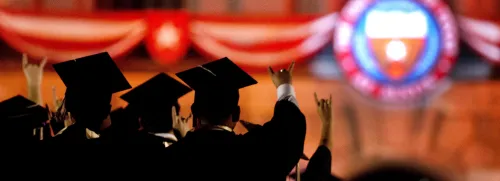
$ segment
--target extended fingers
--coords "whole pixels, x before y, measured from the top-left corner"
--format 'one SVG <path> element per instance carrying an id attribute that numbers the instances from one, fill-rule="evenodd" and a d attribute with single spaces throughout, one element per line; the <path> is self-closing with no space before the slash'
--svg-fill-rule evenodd
<path id="1" fill-rule="evenodd" d="M 23 67 L 26 67 L 28 64 L 28 58 L 26 53 L 23 53 L 22 58 L 22 63 Z"/>
<path id="2" fill-rule="evenodd" d="M 317 96 L 317 94 L 315 91 L 314 96 L 314 97 L 316 105 L 318 105 L 319 107 L 320 103 L 320 102 Z"/>
<path id="3" fill-rule="evenodd" d="M 190 118 L 191 119 L 193 115 L 191 112 L 188 116 L 187 118 L 186 116 L 185 122 L 188 122 Z"/>
<path id="4" fill-rule="evenodd" d="M 56 106 L 57 108 L 58 102 L 56 91 L 56 87 L 54 86 L 52 86 L 52 97 L 54 106 Z"/>
<path id="5" fill-rule="evenodd" d="M 43 58 L 41 62 L 40 67 L 42 67 L 42 68 L 46 65 L 48 58 L 47 57 L 43 57 Z"/>
<path id="6" fill-rule="evenodd" d="M 329 105 L 333 104 L 332 103 L 332 95 L 330 93 L 329 100 Z"/>
<path id="7" fill-rule="evenodd" d="M 293 70 L 295 65 L 295 61 L 291 61 L 293 62 L 289 65 L 288 71 L 291 73 Z"/>
<path id="8" fill-rule="evenodd" d="M 272 74 L 273 76 L 274 72 L 271 66 L 269 66 L 268 68 L 268 72 L 271 76 Z"/>
<path id="9" fill-rule="evenodd" d="M 330 106 L 331 108 L 331 104 L 330 101 L 325 99 L 321 99 L 320 102 L 320 108 L 325 109 L 329 108 Z"/>

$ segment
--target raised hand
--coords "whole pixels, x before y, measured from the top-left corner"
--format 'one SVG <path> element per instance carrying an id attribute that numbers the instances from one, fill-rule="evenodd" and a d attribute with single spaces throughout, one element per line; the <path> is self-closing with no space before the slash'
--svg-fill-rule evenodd
<path id="1" fill-rule="evenodd" d="M 64 103 L 65 105 L 65 101 L 64 99 L 59 103 L 60 102 L 56 102 L 57 110 L 56 108 L 55 114 L 55 118 L 57 122 L 65 122 L 65 125 L 67 121 L 72 119 L 70 114 L 65 108 Z"/>
<path id="2" fill-rule="evenodd" d="M 318 98 L 316 93 L 314 93 L 315 102 L 317 106 L 317 108 L 318 114 L 322 122 L 320 145 L 323 145 L 328 147 L 331 148 L 331 143 L 330 139 L 332 116 L 332 107 L 331 109 L 332 98 L 331 93 L 328 100 L 324 99 L 318 99 Z"/>
<path id="3" fill-rule="evenodd" d="M 191 128 L 189 126 L 188 122 L 192 117 L 192 113 L 187 117 L 186 118 L 182 118 L 182 117 L 177 115 L 176 111 L 175 106 L 172 106 L 172 113 L 173 129 L 178 130 L 182 137 L 183 137 L 189 132 Z"/>
<path id="4" fill-rule="evenodd" d="M 33 85 L 37 85 L 41 84 L 43 75 L 43 70 L 47 62 L 47 57 L 44 57 L 41 62 L 40 64 L 31 64 L 28 62 L 28 58 L 27 54 L 24 53 L 22 59 L 22 63 L 23 71 L 28 82 L 28 84 Z"/>
<path id="5" fill-rule="evenodd" d="M 64 122 L 65 127 L 67 127 L 73 124 L 74 124 L 74 122 L 73 117 L 72 117 L 70 112 L 66 112 L 68 113 L 64 115 L 67 115 L 67 117 L 65 117 Z"/>
<path id="6" fill-rule="evenodd" d="M 279 72 L 275 73 L 271 66 L 268 67 L 268 71 L 275 86 L 278 87 L 283 84 L 291 84 L 292 82 L 292 73 L 294 68 L 295 62 L 296 61 L 291 61 L 293 62 L 289 65 L 288 69 L 281 69 Z"/>
<path id="7" fill-rule="evenodd" d="M 331 93 L 328 100 L 324 99 L 318 99 L 317 95 L 318 94 L 314 93 L 314 96 L 317 107 L 318 114 L 320 117 L 323 123 L 329 124 L 331 122 L 332 118 L 332 107 L 331 109 L 332 98 Z"/>
<path id="8" fill-rule="evenodd" d="M 52 102 L 55 109 L 56 110 L 58 110 L 61 105 L 62 107 L 62 99 L 59 99 L 57 96 L 56 91 L 56 87 L 54 86 L 52 86 L 52 101 L 54 102 Z"/>

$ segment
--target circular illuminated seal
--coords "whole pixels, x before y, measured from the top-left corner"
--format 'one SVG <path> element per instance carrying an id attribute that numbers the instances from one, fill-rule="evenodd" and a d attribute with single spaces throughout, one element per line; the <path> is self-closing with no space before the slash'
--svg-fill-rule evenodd
<path id="1" fill-rule="evenodd" d="M 458 34 L 455 20 L 447 4 L 440 0 L 351 0 L 341 11 L 335 31 L 334 42 L 334 51 L 340 67 L 349 83 L 359 92 L 376 100 L 386 102 L 401 102 L 417 99 L 424 94 L 434 90 L 441 80 L 446 77 L 454 64 L 458 51 Z"/>

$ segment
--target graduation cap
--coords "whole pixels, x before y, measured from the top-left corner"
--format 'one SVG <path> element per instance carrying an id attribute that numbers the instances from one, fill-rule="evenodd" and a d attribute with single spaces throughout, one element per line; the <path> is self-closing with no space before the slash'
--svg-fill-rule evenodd
<path id="1" fill-rule="evenodd" d="M 20 95 L 17 95 L 0 103 L 0 120 L 7 121 L 6 125 L 10 125 L 19 128 L 19 127 L 32 129 L 38 127 L 42 126 L 49 118 L 48 114 L 47 109 L 24 97 Z"/>
<path id="2" fill-rule="evenodd" d="M 147 81 L 121 96 L 121 98 L 130 104 L 132 104 L 136 107 L 141 107 L 147 109 L 162 107 L 162 110 L 166 106 L 170 106 L 169 108 L 175 103 L 176 103 L 178 99 L 191 91 L 191 89 L 185 85 L 175 79 L 164 73 L 160 73 L 155 76 Z M 165 111 L 171 111 L 169 109 Z"/>
<path id="3" fill-rule="evenodd" d="M 241 89 L 251 85 L 257 84 L 257 81 L 239 67 L 229 59 L 227 57 L 217 60 L 216 60 L 175 74 L 188 85 L 195 90 L 195 96 L 193 106 L 195 110 L 202 110 L 208 112 L 223 112 L 227 109 L 231 109 L 238 105 L 239 95 L 239 89 Z"/>
<path id="4" fill-rule="evenodd" d="M 136 87 L 127 93 L 121 96 L 121 98 L 129 103 L 129 107 L 140 116 L 144 126 L 151 131 L 167 131 L 171 130 L 172 124 L 171 107 L 175 105 L 178 109 L 178 99 L 193 90 L 182 83 L 164 73 L 160 73 L 158 74 L 142 84 Z"/>
<path id="5" fill-rule="evenodd" d="M 196 91 L 200 90 L 225 89 L 231 89 L 236 90 L 252 85 L 257 84 L 257 81 L 226 57 L 217 60 L 177 73 L 176 75 L 192 88 Z"/>
<path id="6" fill-rule="evenodd" d="M 244 120 L 240 120 L 239 122 L 243 125 L 243 127 L 249 131 L 262 127 L 262 125 L 252 123 Z M 305 160 L 309 160 L 308 156 L 304 153 L 303 154 L 301 157 L 301 159 Z"/>
<path id="7" fill-rule="evenodd" d="M 71 90 L 85 90 L 85 92 L 91 91 L 96 92 L 105 92 L 114 93 L 132 88 L 121 71 L 107 52 L 102 53 L 100 53 L 63 62 L 56 64 L 52 64 L 55 70 L 67 88 Z"/>
<path id="8" fill-rule="evenodd" d="M 0 105 L 0 115 L 5 115 L 5 113 L 12 113 L 12 111 L 23 111 L 22 109 L 20 110 L 15 110 L 18 109 L 23 108 L 27 108 L 38 105 L 36 103 L 20 95 L 17 95 L 1 102 Z"/>

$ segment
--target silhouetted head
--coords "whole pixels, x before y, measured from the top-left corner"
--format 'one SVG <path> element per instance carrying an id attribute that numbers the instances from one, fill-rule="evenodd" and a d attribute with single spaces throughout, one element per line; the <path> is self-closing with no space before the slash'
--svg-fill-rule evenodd
<path id="1" fill-rule="evenodd" d="M 72 89 L 68 89 L 65 94 L 65 107 L 68 112 L 70 112 L 76 123 L 80 124 L 94 131 L 99 131 L 101 127 L 102 122 L 107 118 L 111 110 L 111 103 L 112 93 L 91 92 L 87 92 L 73 91 Z"/>
<path id="2" fill-rule="evenodd" d="M 167 133 L 173 130 L 173 124 L 174 118 L 172 114 L 172 107 L 176 108 L 175 109 L 174 117 L 175 116 L 179 115 L 180 109 L 180 105 L 176 102 L 172 104 L 167 104 L 167 103 L 163 106 L 154 108 L 147 110 L 141 111 L 141 117 L 140 115 L 141 124 L 146 131 L 156 133 Z"/>
<path id="3" fill-rule="evenodd" d="M 192 91 L 190 88 L 173 78 L 164 73 L 160 73 L 147 81 L 121 96 L 121 98 L 133 106 L 137 114 L 140 118 L 142 126 L 146 131 L 156 133 L 167 133 L 173 130 L 173 119 L 179 114 L 180 108 L 178 101 L 179 98 Z M 172 107 L 175 107 L 175 112 L 172 112 Z"/>
<path id="4" fill-rule="evenodd" d="M 213 125 L 226 125 L 232 127 L 239 121 L 240 113 L 240 108 L 238 104 L 239 98 L 239 94 L 238 90 L 222 90 L 218 91 L 199 91 L 195 92 L 195 97 L 194 102 L 191 107 L 194 118 L 200 121 L 205 121 L 202 123 Z"/>
<path id="5" fill-rule="evenodd" d="M 52 65 L 67 88 L 65 95 L 65 108 L 75 120 L 77 124 L 82 125 L 94 131 L 99 131 L 100 126 L 104 120 L 109 115 L 111 107 L 110 103 L 112 94 L 121 91 L 132 88 L 120 70 L 116 65 L 107 52 L 104 52 Z"/>
<path id="6" fill-rule="evenodd" d="M 258 82 L 245 72 L 230 60 L 227 58 L 223 58 L 206 64 L 198 66 L 176 74 L 180 78 L 188 85 L 195 90 L 195 95 L 194 102 L 191 108 L 193 115 L 193 121 L 201 122 L 211 125 L 225 125 L 233 128 L 239 120 L 240 114 L 240 108 L 238 104 L 239 100 L 239 90 L 248 86 L 256 84 Z"/>

